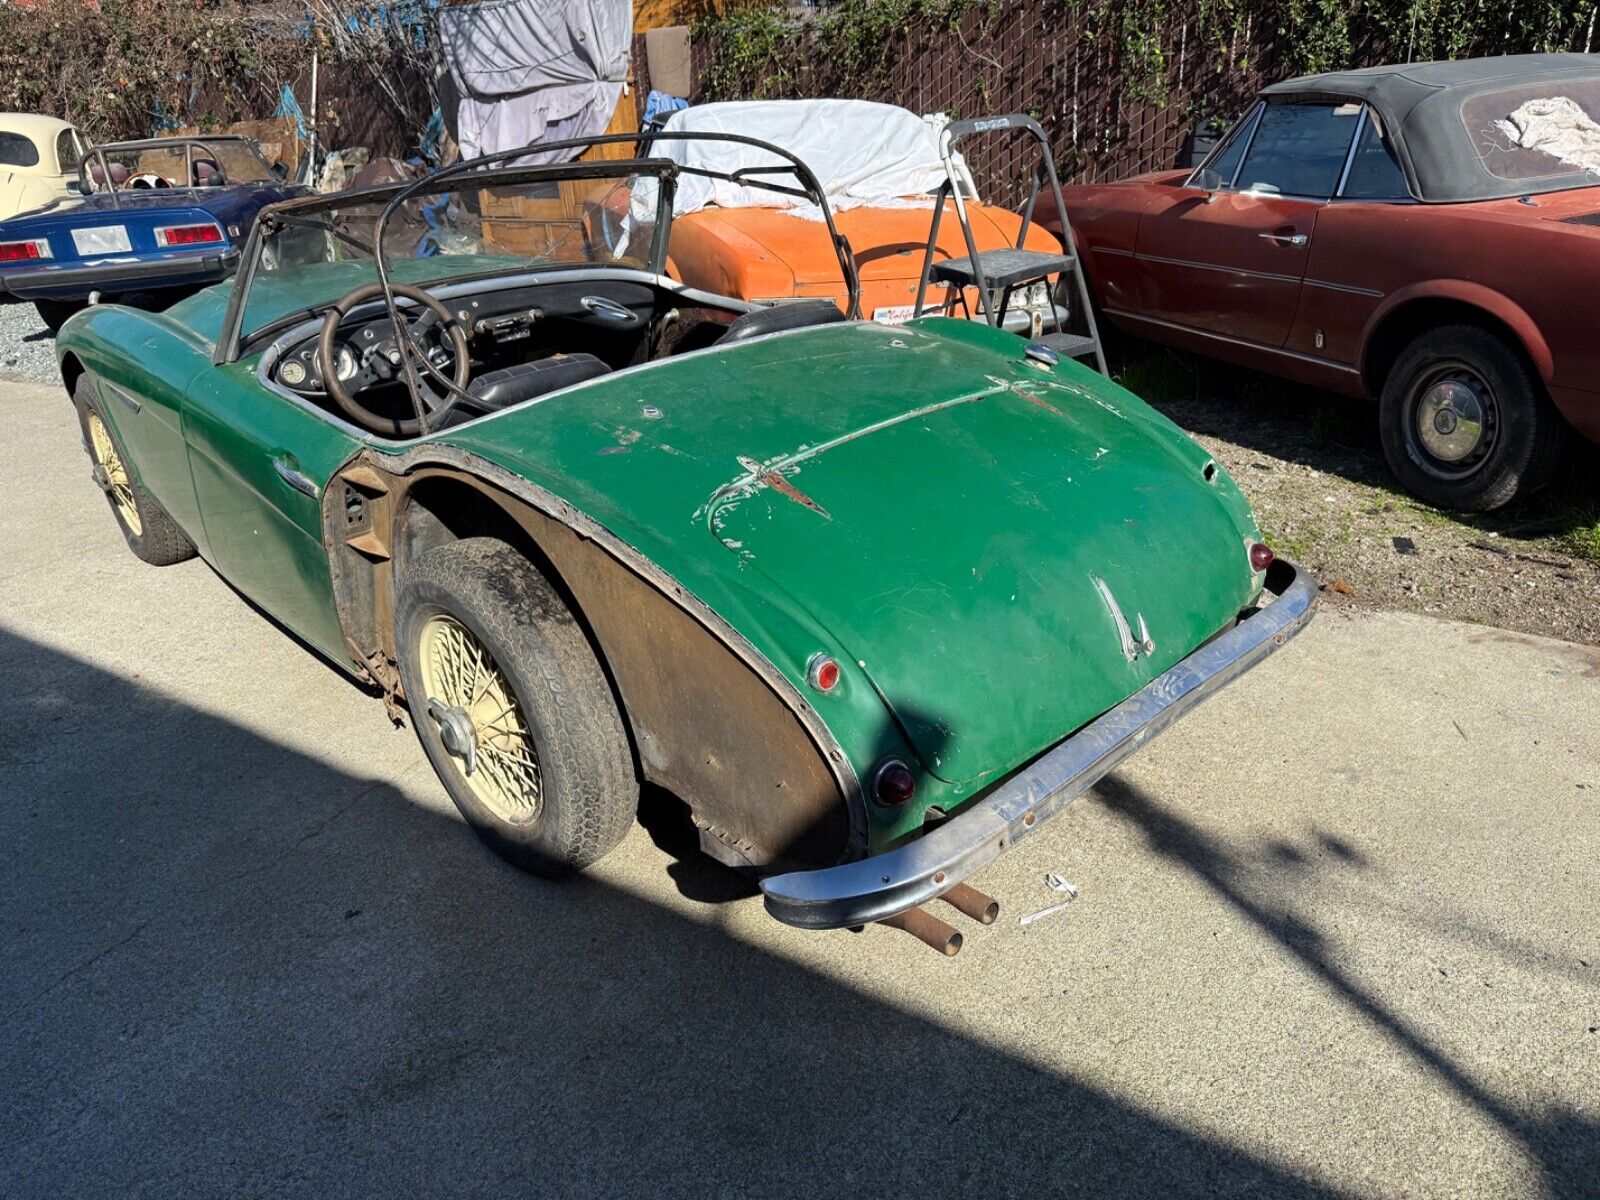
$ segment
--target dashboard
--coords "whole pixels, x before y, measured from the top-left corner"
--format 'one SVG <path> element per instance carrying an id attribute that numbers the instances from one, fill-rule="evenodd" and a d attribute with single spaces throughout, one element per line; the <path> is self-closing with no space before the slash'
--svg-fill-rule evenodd
<path id="1" fill-rule="evenodd" d="M 445 301 L 467 335 L 474 365 L 496 366 L 555 353 L 590 352 L 615 367 L 631 362 L 649 331 L 659 301 L 657 289 L 629 280 L 557 281 L 458 295 Z M 357 309 L 345 318 L 337 336 L 335 372 L 348 394 L 399 381 L 403 369 L 394 325 L 381 301 Z M 316 334 L 289 346 L 272 370 L 273 378 L 295 392 L 308 395 L 326 394 Z M 442 371 L 452 363 L 446 340 L 430 336 L 429 357 Z"/>

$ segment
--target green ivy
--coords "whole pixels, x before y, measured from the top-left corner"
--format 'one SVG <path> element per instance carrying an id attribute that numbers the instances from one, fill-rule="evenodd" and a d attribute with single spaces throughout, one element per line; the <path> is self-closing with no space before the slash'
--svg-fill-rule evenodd
<path id="1" fill-rule="evenodd" d="M 1374 63 L 1514 52 L 1600 49 L 1596 18 L 1600 0 L 1073 0 L 1041 5 L 1031 0 L 844 0 L 817 18 L 798 18 L 786 0 L 753 0 L 696 25 L 695 36 L 713 49 L 699 85 L 703 99 L 760 98 L 834 94 L 886 98 L 895 63 L 948 39 L 961 38 L 963 52 L 978 44 L 999 18 L 1036 10 L 1047 27 L 1053 15 L 1077 14 L 1087 42 L 1110 42 L 1115 71 L 1125 99 L 1161 105 L 1168 101 L 1174 64 L 1173 30 L 1186 27 L 1190 60 L 1206 62 L 1219 87 L 1258 68 L 1267 53 L 1277 75 L 1311 73 Z M 979 107 L 995 98 L 996 84 L 982 54 L 974 53 L 971 87 Z M 1034 97 L 1012 97 L 1009 103 L 1024 108 Z"/>

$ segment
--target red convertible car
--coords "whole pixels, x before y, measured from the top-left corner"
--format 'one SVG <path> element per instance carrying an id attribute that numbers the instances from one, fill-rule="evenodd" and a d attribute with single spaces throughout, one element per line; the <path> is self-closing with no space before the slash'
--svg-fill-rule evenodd
<path id="1" fill-rule="evenodd" d="M 1492 510 L 1545 481 L 1571 431 L 1600 442 L 1600 58 L 1575 54 L 1519 56 L 1392 66 L 1298 78 L 1269 86 L 1200 167 L 1065 189 L 1064 198 L 1095 299 L 1110 323 L 1128 332 L 1340 392 L 1376 397 L 1385 456 L 1407 489 L 1437 505 L 1464 510 Z"/>

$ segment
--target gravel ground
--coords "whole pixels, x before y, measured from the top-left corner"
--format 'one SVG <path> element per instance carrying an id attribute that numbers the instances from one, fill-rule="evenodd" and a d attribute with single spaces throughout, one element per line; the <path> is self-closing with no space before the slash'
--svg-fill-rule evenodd
<path id="1" fill-rule="evenodd" d="M 1600 644 L 1600 455 L 1588 444 L 1575 445 L 1556 480 L 1543 492 L 1489 515 L 1462 517 L 1431 508 L 1399 490 L 1381 453 L 1374 406 L 1130 339 L 1117 345 L 1112 367 L 1123 384 L 1145 398 L 1205 445 L 1248 494 L 1270 544 L 1311 571 L 1322 582 L 1325 603 L 1399 609 L 1590 644 Z"/>
<path id="2" fill-rule="evenodd" d="M 55 358 L 53 337 L 40 320 L 32 303 L 14 303 L 0 304 L 0 378 L 25 380 L 43 383 L 58 383 L 60 379 Z"/>

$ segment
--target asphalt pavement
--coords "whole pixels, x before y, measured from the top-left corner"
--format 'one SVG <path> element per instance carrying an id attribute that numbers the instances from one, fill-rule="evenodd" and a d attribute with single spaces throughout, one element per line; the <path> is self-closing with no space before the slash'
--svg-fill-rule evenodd
<path id="1" fill-rule="evenodd" d="M 409 730 L 394 729 L 380 704 L 286 637 L 199 561 L 159 570 L 131 558 L 89 476 L 70 406 L 60 390 L 0 382 L 0 1189 L 5 1197 L 232 1195 L 829 1196 L 1588 1196 L 1600 1187 L 1600 651 L 1397 613 L 1324 614 L 1284 652 L 1160 739 L 1067 814 L 978 876 L 1004 912 L 951 960 L 890 929 L 811 935 L 775 924 L 740 882 L 681 846 L 668 809 L 584 879 L 557 885 L 521 876 L 482 849 L 455 814 Z M 1046 871 L 1078 884 L 1077 902 L 1025 929 L 1017 917 L 1055 901 Z"/>

